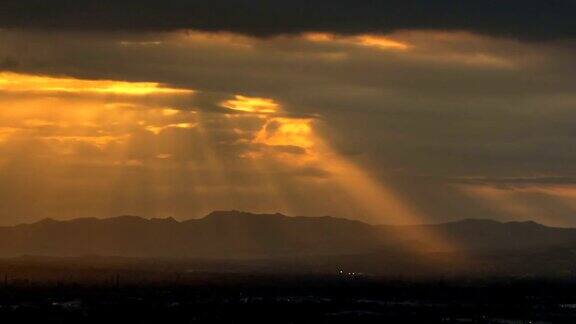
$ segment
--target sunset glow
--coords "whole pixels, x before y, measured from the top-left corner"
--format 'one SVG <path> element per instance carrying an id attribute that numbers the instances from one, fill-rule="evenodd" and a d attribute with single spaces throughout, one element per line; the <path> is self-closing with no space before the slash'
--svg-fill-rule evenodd
<path id="1" fill-rule="evenodd" d="M 102 67 L 77 75 L 73 70 L 26 72 L 1 71 L 0 77 L 0 147 L 2 168 L 17 167 L 16 161 L 49 166 L 35 183 L 22 188 L 51 188 L 52 192 L 82 192 L 83 183 L 97 183 L 98 196 L 77 198 L 66 211 L 45 206 L 52 197 L 44 191 L 36 193 L 40 202 L 27 215 L 75 217 L 78 204 L 107 206 L 86 211 L 86 215 L 143 213 L 184 218 L 218 209 L 230 209 L 312 215 L 325 214 L 353 218 L 373 223 L 414 224 L 459 217 L 459 212 L 451 211 L 452 203 L 434 198 L 441 193 L 458 196 L 502 213 L 542 218 L 541 207 L 528 207 L 528 200 L 496 198 L 472 184 L 465 191 L 439 174 L 455 172 L 461 167 L 450 154 L 431 154 L 460 149 L 462 144 L 432 140 L 440 134 L 453 140 L 468 132 L 469 140 L 483 141 L 481 128 L 491 121 L 480 118 L 464 118 L 459 107 L 490 107 L 495 97 L 479 97 L 491 84 L 473 87 L 457 81 L 464 73 L 511 74 L 542 62 L 542 54 L 528 45 L 464 32 L 404 30 L 387 33 L 363 33 L 307 32 L 263 38 L 224 32 L 216 33 L 191 30 L 184 32 L 157 33 L 135 37 L 127 34 L 96 42 L 87 37 L 82 45 L 102 52 L 122 77 L 97 73 Z M 572 97 L 541 97 L 537 100 L 570 106 Z M 445 127 L 430 127 L 429 122 L 449 120 L 454 113 L 461 118 Z M 427 76 L 442 70 L 447 75 L 443 82 L 428 83 Z M 441 190 L 429 192 L 427 179 L 438 179 Z M 508 54 L 525 47 L 528 54 L 521 60 Z M 425 240 L 446 248 L 449 244 L 432 235 Z M 129 54 L 140 60 L 138 64 L 116 59 Z M 171 53 L 174 65 L 187 68 L 173 68 L 162 53 Z M 529 118 L 528 111 L 537 112 L 544 104 L 529 108 L 523 118 Z M 143 63 L 151 68 L 134 75 Z M 545 193 L 563 200 L 560 194 Z M 63 60 L 55 53 L 52 61 Z M 82 57 L 74 68 L 81 69 Z M 451 100 L 454 91 L 462 95 Z M 251 203 L 251 196 L 263 198 Z M 149 207 L 138 208 L 145 200 Z M 522 198 L 533 193 L 521 192 Z M 42 56 L 33 59 L 42 63 Z"/>
<path id="2" fill-rule="evenodd" d="M 327 43 L 332 43 L 339 44 L 337 43 L 366 47 L 370 47 L 381 50 L 406 50 L 410 48 L 408 44 L 384 36 L 367 34 L 358 36 L 343 36 L 326 33 L 308 33 L 303 35 L 304 39 L 312 42 Z"/>
<path id="3" fill-rule="evenodd" d="M 240 95 L 236 95 L 234 99 L 227 100 L 222 103 L 222 106 L 229 109 L 238 111 L 254 113 L 261 113 L 265 114 L 277 112 L 279 105 L 274 100 L 265 98 L 249 97 L 244 96 Z"/>
<path id="4" fill-rule="evenodd" d="M 411 0 L 364 1 L 256 0 L 4 0 L 0 15 L 0 319 L 17 323 L 182 323 L 576 323 L 576 181 L 576 59 L 576 0 L 509 0 L 505 1 Z"/>
<path id="5" fill-rule="evenodd" d="M 0 73 L 0 91 L 15 92 L 49 92 L 80 93 L 107 94 L 137 96 L 157 94 L 183 94 L 192 93 L 192 90 L 170 88 L 162 87 L 159 83 L 149 82 L 132 82 L 101 80 L 83 80 L 79 79 L 29 75 L 3 72 L 5 73 Z"/>

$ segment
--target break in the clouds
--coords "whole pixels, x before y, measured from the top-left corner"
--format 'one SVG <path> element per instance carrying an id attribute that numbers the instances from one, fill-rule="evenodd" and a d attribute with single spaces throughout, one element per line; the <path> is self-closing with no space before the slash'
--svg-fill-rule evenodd
<path id="1" fill-rule="evenodd" d="M 14 223 L 47 217 L 62 218 L 131 214 L 185 218 L 200 216 L 217 208 L 305 215 L 334 215 L 381 223 L 424 223 L 471 217 L 504 219 L 532 219 L 555 225 L 574 225 L 576 160 L 574 124 L 576 103 L 574 48 L 569 19 L 571 2 L 523 2 L 523 8 L 513 0 L 497 10 L 489 2 L 469 1 L 453 7 L 446 2 L 416 3 L 412 12 L 408 4 L 376 2 L 362 7 L 344 1 L 270 5 L 248 1 L 218 6 L 218 2 L 154 2 L 131 11 L 129 2 L 44 2 L 22 1 L 7 5 L 0 23 L 9 28 L 0 33 L 0 223 Z M 495 18 L 480 20 L 473 7 L 485 16 L 490 11 Z M 43 10 L 20 10 L 29 6 L 42 6 Z"/>
<path id="2" fill-rule="evenodd" d="M 415 29 L 456 31 L 461 30 L 490 35 L 529 39 L 552 39 L 573 38 L 576 34 L 576 24 L 573 18 L 576 11 L 576 4 L 570 0 L 508 0 L 504 1 L 486 0 L 398 0 L 376 1 L 340 0 L 297 0 L 293 1 L 275 0 L 168 0 L 161 1 L 149 0 L 54 0 L 50 1 L 36 0 L 19 0 L 3 3 L 0 13 L 0 26 L 21 28 L 87 30 L 168 31 L 178 29 L 193 29 L 207 31 L 222 31 L 263 36 L 319 31 L 345 34 L 386 33 L 400 30 Z"/>

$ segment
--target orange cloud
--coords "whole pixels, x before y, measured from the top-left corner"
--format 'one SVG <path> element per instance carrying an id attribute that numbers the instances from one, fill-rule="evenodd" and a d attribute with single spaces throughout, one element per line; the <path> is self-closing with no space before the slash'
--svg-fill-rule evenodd
<path id="1" fill-rule="evenodd" d="M 5 72 L 0 74 L 0 91 L 15 92 L 49 92 L 82 93 L 107 94 L 137 96 L 160 94 L 190 94 L 194 92 L 193 90 L 172 88 L 163 86 L 155 82 L 134 82 L 103 80 L 86 80 L 62 77 L 37 76 L 33 75 Z"/>
<path id="2" fill-rule="evenodd" d="M 157 135 L 158 134 L 162 132 L 164 130 L 172 128 L 191 129 L 195 127 L 197 125 L 194 123 L 178 123 L 176 124 L 171 124 L 159 126 L 151 125 L 145 127 L 145 129 Z"/>
<path id="3" fill-rule="evenodd" d="M 245 112 L 267 114 L 275 113 L 279 111 L 280 105 L 272 99 L 267 98 L 251 97 L 244 96 L 240 95 L 236 95 L 233 99 L 227 100 L 221 103 L 221 106 L 232 110 Z"/>
<path id="4" fill-rule="evenodd" d="M 381 50 L 406 50 L 410 48 L 408 44 L 385 36 L 368 34 L 355 36 L 343 36 L 327 33 L 307 33 L 303 35 L 303 39 L 313 42 L 330 42 L 360 46 L 366 47 L 370 47 Z"/>
<path id="5" fill-rule="evenodd" d="M 314 141 L 312 131 L 312 120 L 308 119 L 302 119 L 286 118 L 276 117 L 268 120 L 255 138 L 254 142 L 268 145 L 283 146 L 296 146 L 304 148 L 309 148 L 314 145 Z"/>

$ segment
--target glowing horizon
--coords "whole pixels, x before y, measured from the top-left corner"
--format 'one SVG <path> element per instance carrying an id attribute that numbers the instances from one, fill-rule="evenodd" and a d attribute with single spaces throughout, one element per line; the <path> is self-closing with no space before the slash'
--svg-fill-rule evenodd
<path id="1" fill-rule="evenodd" d="M 544 46 L 465 31 L 428 30 L 362 31 L 351 33 L 305 31 L 264 37 L 225 31 L 213 32 L 187 30 L 140 33 L 44 32 L 41 37 L 30 31 L 0 31 L 9 46 L 0 51 L 4 66 L 0 73 L 0 174 L 6 194 L 15 196 L 0 212 L 7 222 L 53 216 L 64 218 L 122 214 L 184 218 L 218 209 L 234 209 L 258 212 L 281 212 L 293 215 L 331 215 L 379 223 L 410 224 L 440 222 L 487 215 L 503 220 L 531 217 L 555 224 L 572 224 L 566 215 L 576 209 L 571 202 L 573 186 L 560 165 L 546 167 L 530 162 L 535 149 L 523 142 L 524 134 L 538 134 L 533 126 L 542 121 L 552 124 L 569 119 L 574 97 L 554 80 L 540 90 L 530 74 L 558 71 L 545 57 L 556 55 L 562 63 L 567 61 L 560 47 Z M 498 184 L 516 178 L 528 179 L 538 174 L 557 174 L 566 188 L 535 182 L 530 190 L 515 190 Z M 32 195 L 36 204 L 19 204 L 15 193 Z M 538 216 L 552 203 L 562 216 Z M 522 167 L 517 170 L 501 160 L 510 153 L 510 159 Z M 562 161 L 562 150 L 550 150 L 540 154 L 556 154 L 554 161 Z M 562 138 L 570 138 L 562 123 L 550 132 L 563 132 Z M 18 56 L 25 43 L 35 49 Z M 522 95 L 527 88 L 535 95 L 528 100 Z M 74 53 L 96 53 L 71 57 L 62 48 Z M 34 177 L 22 177 L 29 170 L 38 170 Z M 512 125 L 513 118 L 520 118 L 525 122 Z M 57 202 L 56 194 L 68 198 Z"/>

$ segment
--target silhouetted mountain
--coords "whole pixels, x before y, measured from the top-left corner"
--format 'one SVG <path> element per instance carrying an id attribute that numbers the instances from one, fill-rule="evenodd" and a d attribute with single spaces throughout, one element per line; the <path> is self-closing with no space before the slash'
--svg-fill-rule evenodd
<path id="1" fill-rule="evenodd" d="M 46 219 L 36 223 L 0 228 L 0 256 L 36 255 L 55 256 L 73 256 L 90 255 L 140 257 L 214 258 L 252 258 L 363 255 L 385 251 L 402 251 L 413 245 L 407 237 L 415 238 L 422 230 L 435 231 L 449 239 L 456 248 L 464 250 L 518 250 L 576 246 L 576 230 L 548 227 L 531 222 L 519 222 L 504 223 L 488 220 L 468 220 L 436 225 L 406 226 L 377 226 L 345 219 L 330 217 L 290 217 L 279 214 L 254 214 L 232 211 L 228 212 L 214 212 L 203 218 L 179 222 L 171 218 L 163 219 L 146 219 L 134 216 L 124 216 L 106 219 L 86 218 L 64 221 Z"/>
<path id="2" fill-rule="evenodd" d="M 557 247 L 572 246 L 576 247 L 576 229 L 570 228 L 558 228 L 545 226 L 532 221 L 520 222 L 508 222 L 504 223 L 486 219 L 466 219 L 464 220 L 455 222 L 426 226 L 448 240 L 461 249 L 470 250 L 512 250 L 535 249 L 545 249 Z"/>
<path id="3" fill-rule="evenodd" d="M 106 219 L 85 218 L 68 221 L 43 220 L 37 223 L 0 228 L 0 255 L 6 256 L 27 254 L 36 255 L 71 256 L 91 254 L 96 255 L 132 256 L 141 257 L 254 257 L 272 255 L 350 253 L 372 249 L 381 241 L 375 228 L 360 222 L 327 217 L 319 218 L 289 217 L 278 214 L 272 215 L 259 215 L 237 212 L 215 212 L 201 219 L 178 222 L 173 219 L 148 219 L 132 216 L 124 216 Z"/>

